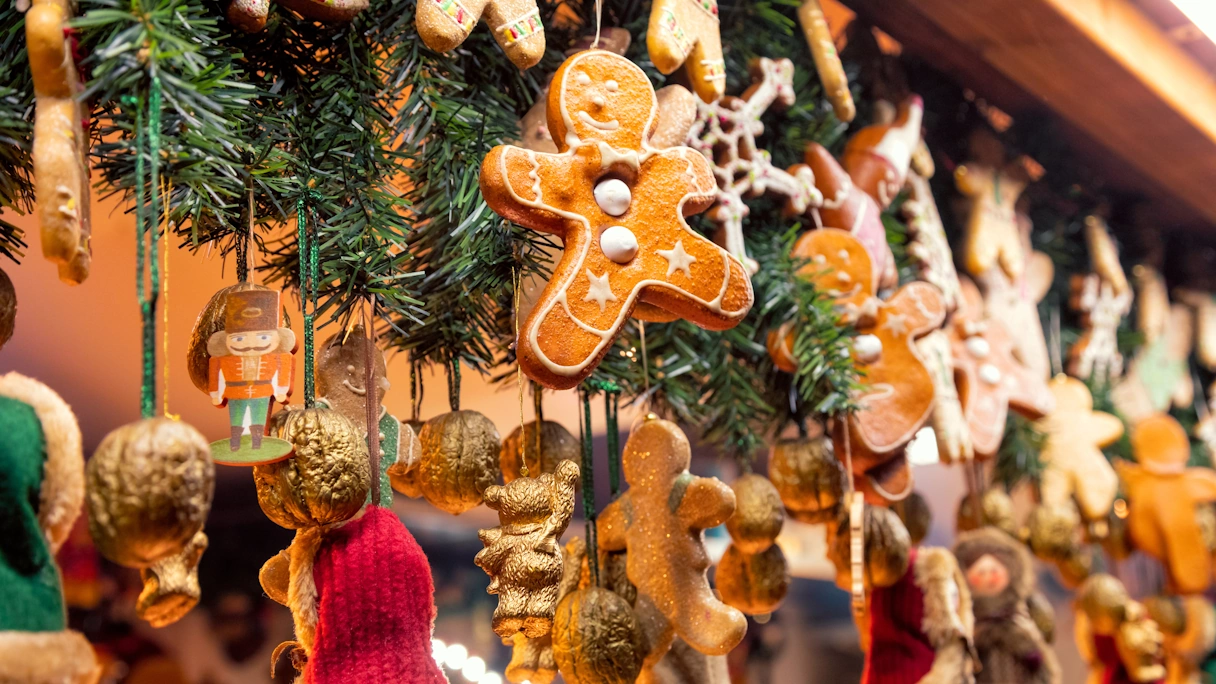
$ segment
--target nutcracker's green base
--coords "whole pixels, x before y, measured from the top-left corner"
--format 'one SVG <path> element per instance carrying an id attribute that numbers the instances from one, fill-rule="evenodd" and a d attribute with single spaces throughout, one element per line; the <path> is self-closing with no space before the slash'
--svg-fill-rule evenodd
<path id="1" fill-rule="evenodd" d="M 263 437 L 259 449 L 253 449 L 251 435 L 242 435 L 239 450 L 232 451 L 229 439 L 218 440 L 210 444 L 212 459 L 216 464 L 234 466 L 251 466 L 264 465 L 283 460 L 290 456 L 292 452 L 292 447 L 290 443 L 284 440 L 272 437 Z"/>

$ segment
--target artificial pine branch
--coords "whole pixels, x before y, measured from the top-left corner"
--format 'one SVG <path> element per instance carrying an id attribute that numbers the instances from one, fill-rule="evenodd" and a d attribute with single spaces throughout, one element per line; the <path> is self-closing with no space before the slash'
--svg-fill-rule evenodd
<path id="1" fill-rule="evenodd" d="M 17 10 L 15 2 L 7 2 L 0 6 L 0 51 L 5 57 L 0 63 L 0 208 L 22 214 L 31 213 L 34 208 L 34 192 L 32 172 L 33 88 L 24 39 L 24 15 Z M 27 246 L 24 240 L 24 232 L 11 222 L 0 218 L 0 253 L 16 262 L 22 257 Z"/>

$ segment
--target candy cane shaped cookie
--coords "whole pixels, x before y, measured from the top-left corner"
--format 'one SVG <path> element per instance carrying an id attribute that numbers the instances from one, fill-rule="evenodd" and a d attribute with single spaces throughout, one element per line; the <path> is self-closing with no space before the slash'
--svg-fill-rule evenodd
<path id="1" fill-rule="evenodd" d="M 480 19 L 492 28 L 495 39 L 508 58 L 520 69 L 527 69 L 539 62 L 544 53 L 546 44 L 544 30 L 536 0 L 418 0 L 416 22 L 418 33 L 427 47 L 438 52 L 447 52 L 461 45 L 468 37 Z"/>
<path id="2" fill-rule="evenodd" d="M 88 114 L 80 101 L 81 82 L 73 60 L 67 26 L 72 10 L 68 0 L 38 0 L 25 16 L 27 46 L 36 99 L 33 151 L 35 186 L 44 258 L 58 264 L 60 280 L 78 285 L 88 277 L 91 262 L 88 163 L 89 140 L 84 124 Z"/>
<path id="3" fill-rule="evenodd" d="M 725 94 L 725 69 L 720 33 L 717 0 L 655 0 L 652 5 L 647 36 L 648 53 L 656 68 L 664 74 L 670 74 L 681 66 L 685 66 L 694 91 L 705 102 L 714 102 Z"/>
<path id="4" fill-rule="evenodd" d="M 489 206 L 506 219 L 563 238 L 565 251 L 549 282 L 521 330 L 517 353 L 524 372 L 547 388 L 571 388 L 587 377 L 610 347 L 637 304 L 646 303 L 712 330 L 730 329 L 746 315 L 753 301 L 752 287 L 740 261 L 688 227 L 684 217 L 706 210 L 714 200 L 716 185 L 704 156 L 689 148 L 654 149 L 647 138 L 656 121 L 657 102 L 653 88 L 642 70 L 625 58 L 605 51 L 586 51 L 569 58 L 555 75 L 548 97 L 548 126 L 561 153 L 546 154 L 512 146 L 497 146 L 483 161 L 480 187 Z"/>

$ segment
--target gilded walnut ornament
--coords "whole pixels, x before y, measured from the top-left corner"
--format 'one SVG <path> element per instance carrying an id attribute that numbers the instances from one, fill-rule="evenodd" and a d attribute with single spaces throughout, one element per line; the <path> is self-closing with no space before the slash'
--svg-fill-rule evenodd
<path id="1" fill-rule="evenodd" d="M 202 528 L 211 506 L 214 488 L 214 468 L 207 440 L 189 424 L 167 418 L 148 418 L 121 427 L 107 434 L 88 463 L 86 496 L 90 533 L 99 552 L 118 565 L 140 569 L 145 586 L 136 606 L 141 617 L 158 627 L 178 620 L 199 601 L 197 566 L 207 542 Z"/>
<path id="2" fill-rule="evenodd" d="M 836 518 L 843 496 L 846 478 L 844 469 L 835 456 L 830 438 L 821 436 L 816 438 L 782 439 L 773 447 L 769 462 L 769 477 L 779 494 L 791 517 L 801 522 L 812 524 L 828 522 Z"/>
<path id="3" fill-rule="evenodd" d="M 253 472 L 260 507 L 269 519 L 287 529 L 298 529 L 344 521 L 356 515 L 365 503 L 370 489 L 370 466 L 363 432 L 350 420 L 334 410 L 315 408 L 280 411 L 271 419 L 271 433 L 293 445 L 293 456 L 282 461 L 254 467 Z"/>
<path id="4" fill-rule="evenodd" d="M 484 490 L 498 481 L 500 472 L 498 461 L 500 446 L 500 436 L 494 424 L 481 413 L 465 410 L 442 414 L 426 422 L 419 435 L 422 447 L 422 455 L 418 466 L 417 489 L 430 504 L 451 514 L 458 515 L 482 504 Z"/>
<path id="5" fill-rule="evenodd" d="M 522 476 L 521 472 L 524 465 L 527 467 L 529 476 L 535 477 L 541 474 L 553 472 L 561 461 L 573 461 L 578 462 L 581 457 L 579 441 L 561 424 L 547 420 L 543 422 L 538 435 L 537 422 L 533 421 L 517 428 L 503 441 L 499 459 L 504 481 L 508 483 Z"/>
<path id="6" fill-rule="evenodd" d="M 634 684 L 641 671 L 643 650 L 641 632 L 633 611 L 623 598 L 605 588 L 589 587 L 569 594 L 559 603 L 553 625 L 553 642 L 554 656 L 559 670 L 566 681 L 579 684 Z"/>

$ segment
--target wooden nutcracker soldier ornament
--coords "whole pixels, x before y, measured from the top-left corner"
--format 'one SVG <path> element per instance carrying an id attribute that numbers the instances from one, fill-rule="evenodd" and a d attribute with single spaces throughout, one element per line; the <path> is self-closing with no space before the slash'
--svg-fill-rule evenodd
<path id="1" fill-rule="evenodd" d="M 230 291 L 227 297 L 224 329 L 213 334 L 208 342 L 209 364 L 209 392 L 213 403 L 218 406 L 227 405 L 229 414 L 230 438 L 211 443 L 214 462 L 226 465 L 261 465 L 286 458 L 291 452 L 291 444 L 281 439 L 265 436 L 272 401 L 285 404 L 291 392 L 294 368 L 293 355 L 296 345 L 295 333 L 281 325 L 280 293 L 273 290 Z"/>

